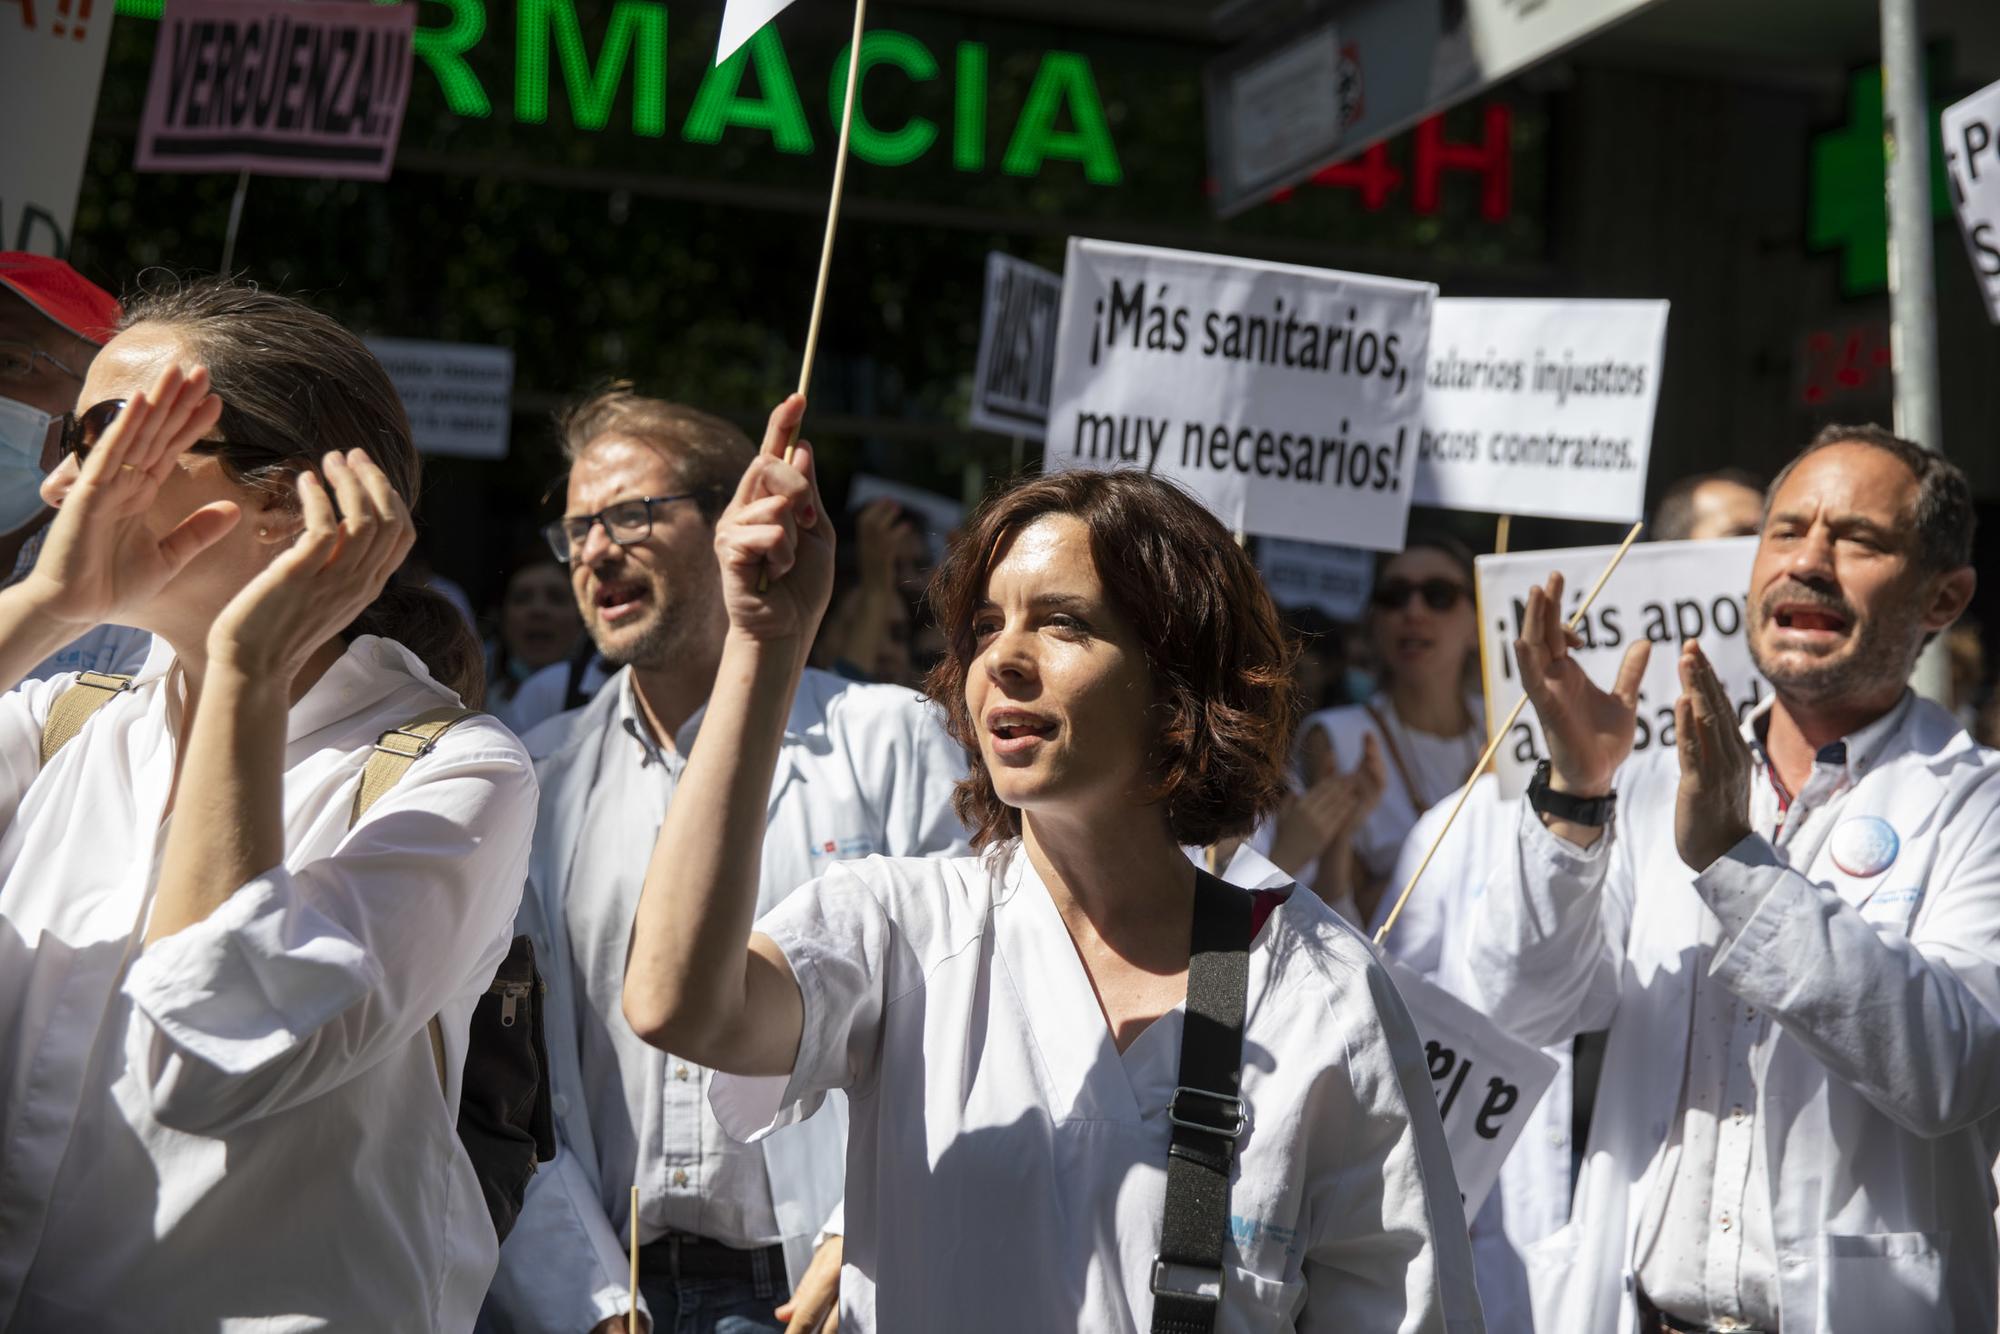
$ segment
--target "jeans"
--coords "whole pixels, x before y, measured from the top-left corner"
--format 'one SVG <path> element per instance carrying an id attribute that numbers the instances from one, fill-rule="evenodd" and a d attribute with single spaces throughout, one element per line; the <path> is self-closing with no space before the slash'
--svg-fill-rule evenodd
<path id="1" fill-rule="evenodd" d="M 667 1272 L 641 1272 L 640 1288 L 653 1317 L 653 1334 L 783 1334 L 784 1326 L 772 1312 L 790 1297 L 786 1273 L 780 1268 L 759 1278 L 710 1278 L 674 1280 Z"/>

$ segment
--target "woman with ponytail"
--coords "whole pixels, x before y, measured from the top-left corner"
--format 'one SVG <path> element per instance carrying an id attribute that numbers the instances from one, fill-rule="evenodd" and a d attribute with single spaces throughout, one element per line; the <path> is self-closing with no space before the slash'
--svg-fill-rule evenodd
<path id="1" fill-rule="evenodd" d="M 0 1329 L 449 1331 L 470 1329 L 496 1257 L 495 1235 L 455 1126 L 467 1021 L 509 943 L 536 805 L 531 767 L 511 734 L 483 716 L 450 727 L 372 805 L 356 799 L 366 764 L 386 732 L 479 698 L 482 655 L 459 615 L 438 597 L 393 578 L 410 543 L 420 464 L 392 384 L 359 339 L 296 300 L 230 282 L 202 282 L 141 298 L 89 371 L 43 495 L 59 511 L 31 576 L 0 593 L 0 684 L 10 685 L 53 646 L 102 621 L 139 626 L 156 635 L 154 654 L 129 685 L 59 676 L 0 697 L 0 1252 Z"/>

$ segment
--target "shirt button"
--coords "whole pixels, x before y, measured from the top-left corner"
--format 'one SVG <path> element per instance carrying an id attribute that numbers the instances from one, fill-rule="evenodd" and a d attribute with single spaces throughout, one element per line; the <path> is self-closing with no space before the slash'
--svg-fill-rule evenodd
<path id="1" fill-rule="evenodd" d="M 689 1069 L 684 1063 L 676 1066 L 675 1074 L 675 1078 L 680 1081 L 686 1081 L 689 1077 Z"/>
<path id="2" fill-rule="evenodd" d="M 1739 1104 L 1732 1108 L 1732 1121 L 1740 1123 L 1745 1119 L 1745 1110 L 1743 1106 Z"/>
<path id="3" fill-rule="evenodd" d="M 1720 1229 L 1725 1232 L 1731 1231 L 1732 1225 L 1731 1216 L 1725 1213 L 1721 1215 L 1719 1222 Z"/>
<path id="4" fill-rule="evenodd" d="M 673 1174 L 673 1184 L 676 1186 L 685 1186 L 688 1181 L 688 1175 L 685 1169 L 676 1169 Z"/>
<path id="5" fill-rule="evenodd" d="M 566 1115 L 568 1108 L 568 1101 L 565 1095 L 557 1094 L 552 1097 L 552 1109 L 559 1116 Z"/>

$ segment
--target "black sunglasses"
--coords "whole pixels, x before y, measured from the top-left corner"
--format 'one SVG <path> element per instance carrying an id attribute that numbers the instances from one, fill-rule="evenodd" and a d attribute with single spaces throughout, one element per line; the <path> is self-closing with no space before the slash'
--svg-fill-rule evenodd
<path id="1" fill-rule="evenodd" d="M 1398 610 L 1406 606 L 1413 595 L 1420 596 L 1427 607 L 1434 612 L 1445 612 L 1454 608 L 1470 591 L 1462 584 L 1440 576 L 1414 582 L 1403 579 L 1393 579 L 1386 581 L 1374 590 L 1371 599 L 1376 608 L 1386 611 Z"/>
<path id="2" fill-rule="evenodd" d="M 72 412 L 64 414 L 61 441 L 62 453 L 74 457 L 80 469 L 90 451 L 100 440 L 126 406 L 128 399 L 116 398 L 102 401 L 79 413 Z M 228 447 L 225 441 L 203 439 L 189 446 L 189 452 L 214 454 L 224 452 Z"/>

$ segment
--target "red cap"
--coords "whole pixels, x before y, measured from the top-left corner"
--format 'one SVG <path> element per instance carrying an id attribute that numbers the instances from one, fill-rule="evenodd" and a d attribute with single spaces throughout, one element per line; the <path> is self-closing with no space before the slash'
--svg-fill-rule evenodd
<path id="1" fill-rule="evenodd" d="M 0 285 L 14 292 L 41 313 L 75 335 L 101 345 L 115 334 L 123 313 L 118 301 L 109 293 L 89 281 L 64 261 L 29 252 L 0 251 Z"/>

